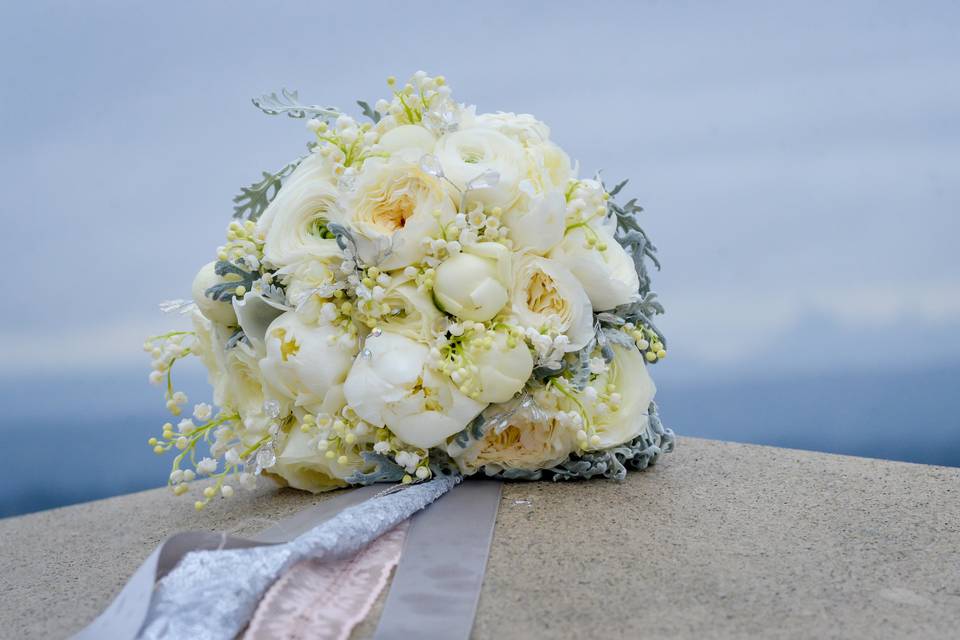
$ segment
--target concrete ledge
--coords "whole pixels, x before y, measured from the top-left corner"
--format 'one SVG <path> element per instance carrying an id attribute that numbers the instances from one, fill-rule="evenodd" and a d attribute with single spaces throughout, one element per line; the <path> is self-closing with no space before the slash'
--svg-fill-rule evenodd
<path id="1" fill-rule="evenodd" d="M 505 487 L 474 633 L 476 638 L 715 637 L 956 637 L 960 620 L 960 470 L 693 439 L 681 438 L 676 452 L 648 472 L 630 474 L 624 483 L 597 481 L 570 484 L 516 483 Z M 190 502 L 156 490 L 0 521 L 0 637 L 23 638 L 60 638 L 80 628 L 100 611 L 147 554 L 169 534 L 188 529 L 226 530 L 244 536 L 323 497 L 266 488 L 195 513 Z M 372 618 L 357 629 L 356 637 L 366 637 L 375 626 Z"/>

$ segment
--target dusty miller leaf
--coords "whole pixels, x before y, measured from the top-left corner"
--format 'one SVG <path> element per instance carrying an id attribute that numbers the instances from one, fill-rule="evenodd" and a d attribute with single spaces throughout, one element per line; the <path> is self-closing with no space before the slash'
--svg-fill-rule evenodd
<path id="1" fill-rule="evenodd" d="M 273 92 L 252 98 L 253 104 L 267 115 L 279 115 L 284 114 L 292 118 L 318 118 L 327 120 L 338 117 L 342 113 L 334 107 L 324 107 L 313 105 L 304 105 L 299 102 L 298 91 L 283 88 L 280 93 Z"/>

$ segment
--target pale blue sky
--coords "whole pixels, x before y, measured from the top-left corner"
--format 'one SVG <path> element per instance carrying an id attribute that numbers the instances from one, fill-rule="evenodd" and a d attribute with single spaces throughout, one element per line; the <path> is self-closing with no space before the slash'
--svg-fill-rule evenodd
<path id="1" fill-rule="evenodd" d="M 301 121 L 262 116 L 249 103 L 250 96 L 284 86 L 299 89 L 304 100 L 352 109 L 356 97 L 372 101 L 384 94 L 386 75 L 406 76 L 420 68 L 447 76 L 457 97 L 481 109 L 531 112 L 546 122 L 586 175 L 602 167 L 610 179 L 632 177 L 631 190 L 647 208 L 645 224 L 660 249 L 665 268 L 654 283 L 669 311 L 662 324 L 673 342 L 666 369 L 672 375 L 916 366 L 960 359 L 960 262 L 956 257 L 960 217 L 960 9 L 952 3 L 671 3 L 661 2 L 441 3 L 415 3 L 7 3 L 0 11 L 0 170 L 6 184 L 2 210 L 8 278 L 0 315 L 1 373 L 121 368 L 142 361 L 141 336 L 177 321 L 156 311 L 158 300 L 187 296 L 194 271 L 210 259 L 229 219 L 232 195 L 266 168 L 277 168 L 301 151 L 307 137 Z"/>

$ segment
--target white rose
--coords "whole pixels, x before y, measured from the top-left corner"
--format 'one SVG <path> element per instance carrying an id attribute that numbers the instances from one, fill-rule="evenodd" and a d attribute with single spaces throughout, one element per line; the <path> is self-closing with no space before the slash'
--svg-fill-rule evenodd
<path id="1" fill-rule="evenodd" d="M 612 344 L 614 357 L 607 370 L 594 378 L 587 388 L 593 388 L 597 393 L 579 394 L 598 438 L 597 442 L 590 444 L 590 449 L 604 449 L 628 442 L 636 437 L 649 426 L 649 407 L 656 393 L 656 387 L 648 372 L 644 357 L 638 349 Z M 612 385 L 614 392 L 607 391 Z"/>
<path id="2" fill-rule="evenodd" d="M 349 224 L 355 235 L 361 260 L 368 264 L 376 264 L 385 270 L 398 269 L 418 261 L 426 255 L 426 248 L 421 241 L 437 230 L 439 225 L 450 221 L 455 214 L 454 204 L 437 178 L 424 172 L 416 161 L 397 156 L 386 159 L 373 157 L 365 162 L 353 190 L 346 197 Z M 439 211 L 439 219 L 433 215 Z"/>
<path id="3" fill-rule="evenodd" d="M 264 260 L 278 267 L 282 267 L 309 257 L 330 258 L 343 254 L 327 229 L 328 222 L 342 222 L 343 215 L 338 206 L 338 192 L 325 159 L 318 154 L 313 154 L 303 161 L 286 181 L 258 221 L 258 229 L 265 235 Z"/>
<path id="4" fill-rule="evenodd" d="M 463 251 L 447 259 L 436 268 L 433 290 L 435 298 L 441 309 L 460 318 L 480 322 L 492 319 L 504 306 L 509 299 L 508 288 L 510 281 L 510 251 L 503 245 L 493 242 L 485 242 L 466 246 Z"/>
<path id="5" fill-rule="evenodd" d="M 344 392 L 348 405 L 364 420 L 377 426 L 385 426 L 405 443 L 425 449 L 441 444 L 449 436 L 463 429 L 486 405 L 467 397 L 451 381 L 428 367 L 429 347 L 399 334 L 384 332 L 380 337 L 368 337 L 364 348 L 369 351 L 369 357 L 360 356 L 356 359 L 344 385 Z"/>
<path id="6" fill-rule="evenodd" d="M 355 344 L 345 348 L 340 339 L 340 329 L 328 324 L 307 324 L 297 312 L 289 311 L 276 318 L 266 331 L 266 354 L 259 364 L 262 375 L 274 392 L 298 406 L 322 404 L 330 390 L 343 383 L 350 368 L 356 351 Z"/>
<path id="7" fill-rule="evenodd" d="M 451 191 L 458 199 L 470 182 L 488 171 L 496 172 L 499 177 L 497 184 L 469 191 L 468 202 L 478 202 L 489 208 L 497 206 L 508 209 L 518 197 L 518 187 L 525 174 L 526 156 L 520 144 L 494 129 L 479 127 L 459 130 L 445 135 L 437 142 L 435 154 L 445 175 L 455 186 Z"/>
<path id="8" fill-rule="evenodd" d="M 237 321 L 236 315 L 230 302 L 215 300 L 207 296 L 205 292 L 212 286 L 232 280 L 240 280 L 239 276 L 230 273 L 225 277 L 217 275 L 215 271 L 216 262 L 210 262 L 199 270 L 192 283 L 192 296 L 202 314 L 209 319 L 222 325 L 236 325 Z"/>
<path id="9" fill-rule="evenodd" d="M 512 314 L 521 326 L 537 329 L 546 328 L 564 335 L 568 338 L 567 351 L 575 351 L 586 345 L 594 335 L 591 302 L 579 282 L 567 268 L 553 260 L 528 255 L 522 257 L 516 262 L 512 296 Z"/>
<path id="10" fill-rule="evenodd" d="M 436 144 L 436 138 L 431 132 L 419 125 L 402 125 L 388 131 L 381 136 L 376 146 L 377 150 L 386 152 L 390 154 L 398 154 L 413 160 L 417 161 L 425 155 L 432 153 Z"/>
<path id="11" fill-rule="evenodd" d="M 516 206 L 504 214 L 503 223 L 509 230 L 509 235 L 515 251 L 529 251 L 539 254 L 546 254 L 563 239 L 566 222 L 566 202 L 562 191 L 557 189 L 522 199 L 523 206 Z"/>
<path id="12" fill-rule="evenodd" d="M 429 293 L 420 290 L 413 282 L 395 277 L 393 282 L 386 287 L 384 296 L 381 302 L 390 306 L 390 311 L 382 316 L 378 325 L 384 330 L 422 341 L 427 340 L 437 332 L 443 330 L 447 318 L 436 306 Z"/>
<path id="13" fill-rule="evenodd" d="M 338 458 L 328 459 L 317 448 L 315 436 L 305 433 L 295 425 L 287 435 L 281 446 L 277 449 L 276 464 L 269 469 L 269 474 L 281 477 L 289 486 L 302 490 L 319 493 L 347 486 L 346 478 L 356 471 L 364 471 L 362 459 L 356 456 L 350 456 L 347 465 L 339 465 Z"/>
<path id="14" fill-rule="evenodd" d="M 631 301 L 637 297 L 639 289 L 639 279 L 633 260 L 606 229 L 598 225 L 575 228 L 568 232 L 561 243 L 550 252 L 549 257 L 566 266 L 578 279 L 587 293 L 595 310 L 608 310 Z M 588 246 L 588 238 L 594 240 L 595 244 Z"/>
<path id="15" fill-rule="evenodd" d="M 533 368 L 533 358 L 528 347 L 524 341 L 510 338 L 503 332 L 497 332 L 489 346 L 483 346 L 479 341 L 471 341 L 467 348 L 470 362 L 478 369 L 474 377 L 477 384 L 477 392 L 473 397 L 482 402 L 498 403 L 507 401 L 523 388 L 531 376 Z"/>

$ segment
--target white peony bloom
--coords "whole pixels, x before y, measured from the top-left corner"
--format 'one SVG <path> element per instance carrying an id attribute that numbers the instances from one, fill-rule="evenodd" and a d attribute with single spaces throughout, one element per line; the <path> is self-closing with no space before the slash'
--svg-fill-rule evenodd
<path id="1" fill-rule="evenodd" d="M 276 463 L 269 470 L 269 474 L 279 476 L 285 483 L 294 488 L 315 493 L 319 493 L 347 486 L 346 478 L 358 471 L 365 471 L 366 465 L 359 456 L 349 456 L 347 464 L 341 465 L 337 457 L 328 458 L 316 447 L 316 436 L 305 433 L 295 426 L 286 435 L 281 445 L 277 448 Z"/>
<path id="2" fill-rule="evenodd" d="M 630 302 L 638 296 L 639 286 L 639 279 L 633 260 L 604 226 L 592 225 L 573 229 L 567 233 L 562 242 L 550 252 L 549 257 L 567 267 L 578 279 L 587 293 L 595 310 L 599 311 L 612 309 L 622 304 Z M 588 238 L 595 242 L 591 247 L 587 245 Z"/>
<path id="3" fill-rule="evenodd" d="M 446 177 L 452 182 L 451 193 L 458 199 L 471 182 L 487 172 L 495 172 L 498 176 L 496 184 L 471 190 L 468 197 L 468 203 L 478 202 L 489 208 L 497 206 L 507 209 L 517 200 L 519 185 L 525 174 L 526 158 L 523 147 L 516 141 L 493 129 L 478 126 L 449 133 L 438 140 L 435 153 Z"/>
<path id="4" fill-rule="evenodd" d="M 423 171 L 417 161 L 397 156 L 386 159 L 372 158 L 366 161 L 353 189 L 345 198 L 348 222 L 357 242 L 360 259 L 367 264 L 375 264 L 385 270 L 399 269 L 418 261 L 426 255 L 426 248 L 422 240 L 437 230 L 439 225 L 450 221 L 455 214 L 454 204 L 437 178 Z"/>
<path id="5" fill-rule="evenodd" d="M 237 324 L 236 315 L 230 301 L 218 301 L 209 297 L 204 293 L 212 286 L 232 280 L 239 280 L 240 278 L 234 274 L 229 274 L 225 277 L 220 276 L 215 273 L 215 262 L 210 262 L 199 270 L 192 283 L 192 296 L 202 314 L 209 319 L 222 325 L 232 326 Z"/>
<path id="6" fill-rule="evenodd" d="M 452 381 L 428 367 L 429 347 L 399 334 L 384 332 L 380 337 L 369 336 L 364 346 L 369 358 L 362 355 L 355 360 L 344 385 L 344 392 L 348 405 L 364 420 L 376 426 L 385 426 L 405 443 L 425 449 L 441 444 L 449 436 L 463 429 L 486 405 L 470 398 L 461 392 Z"/>
<path id="7" fill-rule="evenodd" d="M 649 407 L 655 396 L 656 388 L 647 368 L 643 355 L 638 349 L 612 344 L 614 357 L 606 372 L 592 380 L 581 397 L 596 435 L 595 441 L 591 442 L 589 448 L 593 450 L 604 449 L 631 441 L 649 426 Z M 614 392 L 608 390 L 612 385 Z"/>
<path id="8" fill-rule="evenodd" d="M 510 251 L 503 245 L 495 242 L 485 242 L 467 246 L 459 253 L 442 262 L 436 269 L 433 291 L 436 300 L 441 309 L 462 319 L 480 322 L 489 320 L 496 316 L 508 301 L 511 267 Z"/>
<path id="9" fill-rule="evenodd" d="M 514 318 L 522 326 L 540 331 L 544 329 L 564 335 L 568 340 L 564 351 L 575 351 L 586 345 L 594 335 L 591 303 L 581 284 L 566 267 L 550 259 L 528 255 L 520 258 L 515 264 L 514 278 L 511 304 Z"/>
<path id="10" fill-rule="evenodd" d="M 522 389 L 531 376 L 533 368 L 533 358 L 527 345 L 523 340 L 512 340 L 503 332 L 497 332 L 490 345 L 483 346 L 477 341 L 471 341 L 467 348 L 469 360 L 478 369 L 474 376 L 478 389 L 474 398 L 480 401 L 493 403 L 506 402 Z"/>
<path id="11" fill-rule="evenodd" d="M 266 356 L 259 361 L 260 369 L 271 390 L 298 406 L 322 404 L 330 391 L 343 383 L 352 363 L 357 348 L 346 348 L 340 339 L 340 329 L 328 324 L 308 324 L 298 313 L 289 311 L 276 318 L 266 331 Z"/>
<path id="12" fill-rule="evenodd" d="M 318 154 L 313 154 L 302 162 L 286 181 L 258 221 L 258 229 L 265 235 L 264 260 L 278 267 L 283 267 L 310 257 L 323 259 L 332 258 L 342 253 L 327 229 L 328 222 L 342 222 L 343 215 L 338 206 L 338 192 L 325 158 Z"/>

